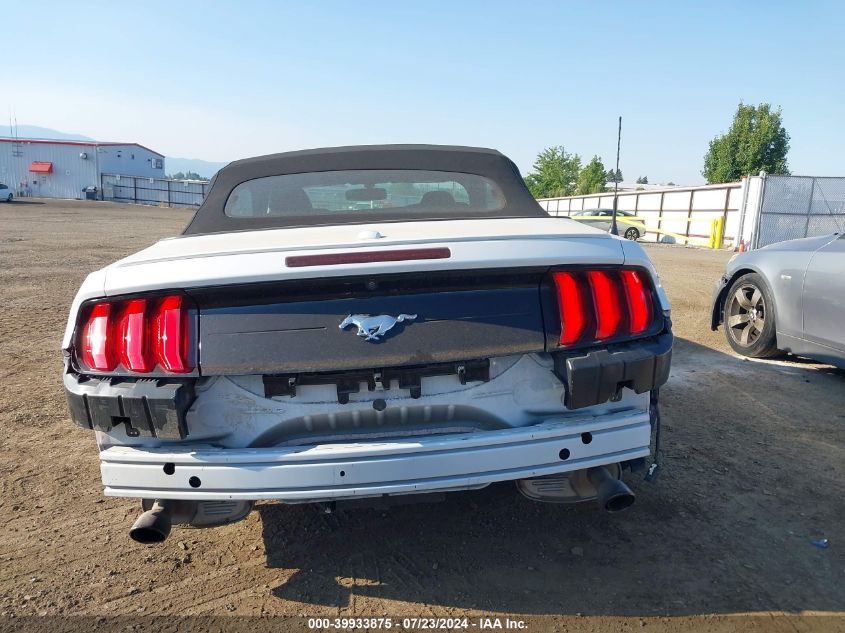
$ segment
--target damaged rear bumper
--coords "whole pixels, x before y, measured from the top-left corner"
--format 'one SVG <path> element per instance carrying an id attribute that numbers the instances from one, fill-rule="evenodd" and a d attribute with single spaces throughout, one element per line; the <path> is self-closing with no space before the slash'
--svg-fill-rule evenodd
<path id="1" fill-rule="evenodd" d="M 651 426 L 648 411 L 637 410 L 596 417 L 553 419 L 529 427 L 402 439 L 390 441 L 262 448 L 231 449 L 184 445 L 164 448 L 109 447 L 100 452 L 102 476 L 107 496 L 199 500 L 279 500 L 291 503 L 477 488 L 494 482 L 528 478 L 635 460 L 650 455 Z"/>

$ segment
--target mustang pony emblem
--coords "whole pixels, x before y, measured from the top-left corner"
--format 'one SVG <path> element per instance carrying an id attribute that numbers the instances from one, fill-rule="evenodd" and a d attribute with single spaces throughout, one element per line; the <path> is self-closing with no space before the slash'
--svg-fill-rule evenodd
<path id="1" fill-rule="evenodd" d="M 394 327 L 398 323 L 415 320 L 418 315 L 400 314 L 395 318 L 388 315 L 379 315 L 373 316 L 358 314 L 350 314 L 339 324 L 339 329 L 343 330 L 350 325 L 355 325 L 358 329 L 357 336 L 364 338 L 367 341 L 379 341 L 381 337 Z"/>

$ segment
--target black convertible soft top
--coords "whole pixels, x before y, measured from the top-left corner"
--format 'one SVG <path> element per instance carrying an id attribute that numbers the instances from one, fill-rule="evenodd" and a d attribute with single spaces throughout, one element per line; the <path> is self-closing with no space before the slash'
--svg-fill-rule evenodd
<path id="1" fill-rule="evenodd" d="M 183 233 L 189 235 L 273 228 L 399 221 L 481 218 L 548 217 L 527 189 L 515 164 L 496 150 L 458 146 L 418 145 L 371 145 L 313 149 L 275 154 L 235 161 L 220 170 L 213 179 L 208 195 Z M 307 215 L 232 217 L 225 213 L 226 202 L 234 189 L 242 183 L 271 176 L 346 170 L 419 170 L 471 174 L 484 177 L 496 183 L 504 196 L 504 205 L 501 209 L 466 212 L 454 209 L 437 213 L 415 214 L 406 208 L 381 208 L 350 212 L 338 211 L 330 215 L 312 216 Z"/>

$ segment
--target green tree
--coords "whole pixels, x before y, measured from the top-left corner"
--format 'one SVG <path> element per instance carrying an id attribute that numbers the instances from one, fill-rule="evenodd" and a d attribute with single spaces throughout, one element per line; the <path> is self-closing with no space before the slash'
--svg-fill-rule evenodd
<path id="1" fill-rule="evenodd" d="M 569 196 L 574 194 L 581 166 L 581 158 L 576 154 L 568 154 L 562 145 L 544 149 L 536 158 L 531 172 L 525 178 L 526 185 L 535 198 L 543 198 Z"/>
<path id="2" fill-rule="evenodd" d="M 636 184 L 648 184 L 648 180 L 647 176 L 642 176 L 638 178 L 637 177 Z"/>
<path id="3" fill-rule="evenodd" d="M 605 169 L 601 160 L 598 156 L 594 156 L 590 162 L 582 169 L 579 175 L 577 183 L 576 192 L 579 195 L 583 195 L 602 192 L 605 190 L 607 179 Z"/>
<path id="4" fill-rule="evenodd" d="M 735 181 L 746 175 L 755 174 L 762 170 L 772 174 L 788 175 L 787 155 L 789 148 L 789 135 L 782 125 L 781 109 L 774 110 L 767 102 L 757 106 L 744 104 L 740 102 L 729 130 L 726 134 L 718 135 L 710 142 L 708 151 L 705 156 L 703 174 L 709 183 L 719 183 Z"/>
<path id="5" fill-rule="evenodd" d="M 180 171 L 167 177 L 174 180 L 208 180 L 197 173 L 190 171 L 186 173 Z"/>
<path id="6" fill-rule="evenodd" d="M 607 170 L 606 177 L 606 181 L 610 183 L 617 182 L 623 182 L 623 176 L 621 170 L 618 169 L 614 171 L 612 168 Z"/>

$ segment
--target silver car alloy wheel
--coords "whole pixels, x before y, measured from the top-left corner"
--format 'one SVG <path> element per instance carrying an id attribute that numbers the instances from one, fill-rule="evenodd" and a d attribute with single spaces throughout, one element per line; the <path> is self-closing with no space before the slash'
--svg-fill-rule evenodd
<path id="1" fill-rule="evenodd" d="M 758 340 L 764 328 L 766 315 L 766 306 L 762 291 L 753 284 L 745 284 L 736 289 L 734 294 L 730 297 L 726 320 L 731 336 L 735 342 L 744 347 L 748 347 Z"/>

